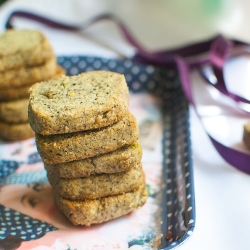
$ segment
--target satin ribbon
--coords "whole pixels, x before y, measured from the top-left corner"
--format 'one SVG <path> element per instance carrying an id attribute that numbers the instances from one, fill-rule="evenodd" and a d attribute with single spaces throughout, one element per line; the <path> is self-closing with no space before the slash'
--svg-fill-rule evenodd
<path id="1" fill-rule="evenodd" d="M 243 42 L 235 40 L 229 40 L 220 35 L 209 40 L 175 49 L 171 50 L 149 51 L 139 44 L 123 22 L 115 16 L 111 14 L 102 14 L 95 17 L 80 25 L 71 25 L 56 21 L 33 13 L 21 11 L 13 11 L 6 22 L 6 29 L 13 28 L 12 22 L 15 17 L 25 18 L 39 22 L 53 28 L 71 31 L 83 31 L 85 30 L 95 23 L 106 20 L 112 21 L 117 25 L 126 41 L 136 49 L 136 53 L 131 60 L 145 64 L 149 64 L 165 68 L 172 68 L 178 71 L 182 87 L 188 101 L 193 105 L 196 110 L 196 105 L 193 96 L 191 85 L 190 72 L 193 70 L 198 70 L 203 77 L 205 81 L 222 93 L 237 103 L 245 103 L 250 104 L 249 100 L 233 93 L 228 90 L 224 79 L 223 70 L 226 60 L 231 56 L 243 55 L 245 53 L 250 53 L 246 51 L 247 44 Z M 250 168 L 249 164 L 250 160 L 250 155 L 226 146 L 222 144 L 208 134 L 214 146 L 222 157 L 230 164 L 236 168 L 246 173 L 250 174 Z M 205 66 L 210 66 L 217 80 L 215 84 L 211 82 L 201 68 Z M 197 111 L 197 115 L 201 118 Z"/>

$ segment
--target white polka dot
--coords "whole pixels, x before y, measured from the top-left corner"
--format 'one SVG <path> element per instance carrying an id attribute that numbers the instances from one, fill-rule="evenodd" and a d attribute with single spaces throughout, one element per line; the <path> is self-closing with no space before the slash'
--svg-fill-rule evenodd
<path id="1" fill-rule="evenodd" d="M 60 57 L 61 58 L 57 58 L 59 64 L 61 64 L 64 60 L 64 59 Z"/>
<path id="2" fill-rule="evenodd" d="M 187 183 L 186 186 L 187 189 L 190 185 L 190 183 Z"/>
<path id="3" fill-rule="evenodd" d="M 112 69 L 114 69 L 116 66 L 118 64 L 114 61 L 110 61 L 108 64 L 108 66 Z"/>
<path id="4" fill-rule="evenodd" d="M 166 193 L 169 194 L 173 193 L 172 192 L 171 188 L 170 190 L 169 188 Z"/>
<path id="5" fill-rule="evenodd" d="M 172 179 L 167 179 L 167 183 L 171 183 L 172 181 Z"/>
<path id="6" fill-rule="evenodd" d="M 187 211 L 191 211 L 192 209 L 192 207 L 188 207 Z"/>
<path id="7" fill-rule="evenodd" d="M 137 66 L 133 66 L 131 70 L 133 74 L 138 74 L 140 71 L 139 67 Z"/>
<path id="8" fill-rule="evenodd" d="M 124 68 L 122 67 L 118 67 L 116 70 L 117 72 L 123 74 L 124 72 Z"/>
<path id="9" fill-rule="evenodd" d="M 171 145 L 171 141 L 169 140 L 165 140 L 164 144 L 165 142 L 165 146 L 167 146 Z"/>
<path id="10" fill-rule="evenodd" d="M 82 60 L 80 62 L 79 60 L 78 66 L 80 69 L 84 69 L 86 66 L 86 62 Z"/>
<path id="11" fill-rule="evenodd" d="M 79 57 L 72 57 L 71 60 L 73 63 L 77 63 L 79 61 Z"/>
<path id="12" fill-rule="evenodd" d="M 146 67 L 146 71 L 148 74 L 152 74 L 154 71 L 154 70 L 153 66 L 148 66 Z"/>
<path id="13" fill-rule="evenodd" d="M 63 63 L 63 67 L 67 69 L 68 69 L 72 66 L 71 65 L 70 61 L 66 61 Z"/>
<path id="14" fill-rule="evenodd" d="M 168 201 L 167 204 L 168 206 L 172 205 L 172 201 Z"/>
<path id="15" fill-rule="evenodd" d="M 171 149 L 170 148 L 166 148 L 168 149 L 165 149 L 165 155 L 169 155 L 171 153 Z"/>
<path id="16" fill-rule="evenodd" d="M 134 82 L 132 83 L 132 87 L 134 90 L 138 90 L 140 87 L 140 83 L 138 82 Z"/>
<path id="17" fill-rule="evenodd" d="M 191 198 L 191 194 L 189 194 L 188 196 L 187 194 L 187 199 L 190 199 Z"/>
<path id="18" fill-rule="evenodd" d="M 147 75 L 145 74 L 141 74 L 139 77 L 140 81 L 142 82 L 146 82 L 147 78 Z"/>
<path id="19" fill-rule="evenodd" d="M 128 60 L 126 60 L 125 62 L 124 60 L 124 65 L 126 68 L 130 68 L 132 66 L 132 62 Z"/>
<path id="20" fill-rule="evenodd" d="M 171 159 L 167 158 L 166 160 L 165 158 L 165 163 L 167 164 L 171 163 Z"/>
<path id="21" fill-rule="evenodd" d="M 193 233 L 193 231 L 188 231 L 187 233 L 188 235 L 192 235 Z"/>
<path id="22" fill-rule="evenodd" d="M 188 177 L 189 176 L 189 172 L 188 171 L 185 175 L 185 177 Z"/>
<path id="23" fill-rule="evenodd" d="M 98 59 L 97 61 L 95 61 L 93 65 L 95 69 L 99 69 L 101 67 L 101 63 Z"/>
<path id="24" fill-rule="evenodd" d="M 72 67 L 70 70 L 70 74 L 72 75 L 76 75 L 80 72 L 79 71 L 77 67 Z"/>
<path id="25" fill-rule="evenodd" d="M 189 220 L 188 224 L 190 224 L 194 223 L 194 220 L 192 219 L 190 220 Z"/>
<path id="26" fill-rule="evenodd" d="M 172 215 L 172 213 L 169 213 L 167 216 L 169 219 Z"/>
<path id="27" fill-rule="evenodd" d="M 133 79 L 132 78 L 131 74 L 126 74 L 125 77 L 128 83 L 129 82 Z"/>
<path id="28" fill-rule="evenodd" d="M 168 230 L 170 230 L 174 227 L 171 225 L 169 227 L 168 225 Z"/>

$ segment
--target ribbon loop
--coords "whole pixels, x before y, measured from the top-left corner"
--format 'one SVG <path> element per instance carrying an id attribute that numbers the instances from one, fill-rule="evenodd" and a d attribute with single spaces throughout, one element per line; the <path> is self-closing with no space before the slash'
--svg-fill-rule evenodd
<path id="1" fill-rule="evenodd" d="M 212 64 L 215 68 L 223 69 L 225 62 L 229 56 L 231 48 L 233 47 L 233 42 L 229 40 L 226 39 L 220 35 L 212 42 L 210 50 L 210 60 Z"/>

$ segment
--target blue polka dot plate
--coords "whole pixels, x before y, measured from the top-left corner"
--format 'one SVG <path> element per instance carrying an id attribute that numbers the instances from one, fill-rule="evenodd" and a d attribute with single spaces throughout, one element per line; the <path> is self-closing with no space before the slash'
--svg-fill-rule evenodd
<path id="1" fill-rule="evenodd" d="M 12 143 L 0 142 L 0 218 L 1 222 L 0 239 L 0 249 L 8 246 L 12 249 L 35 249 L 41 247 L 45 249 L 100 249 L 143 249 L 172 249 L 185 242 L 193 232 L 195 225 L 195 203 L 189 124 L 188 103 L 181 89 L 177 74 L 174 70 L 168 70 L 148 65 L 141 65 L 128 60 L 109 59 L 94 57 L 73 56 L 69 57 L 58 57 L 58 63 L 66 69 L 68 75 L 75 75 L 85 71 L 100 70 L 109 70 L 124 74 L 130 90 L 130 109 L 137 119 L 140 131 L 140 143 L 143 149 L 142 165 L 146 176 L 147 189 L 149 196 L 147 202 L 142 208 L 122 217 L 103 224 L 89 227 L 75 227 L 66 220 L 55 207 L 51 188 L 48 183 L 45 171 L 40 157 L 36 150 L 34 138 L 19 142 Z"/>

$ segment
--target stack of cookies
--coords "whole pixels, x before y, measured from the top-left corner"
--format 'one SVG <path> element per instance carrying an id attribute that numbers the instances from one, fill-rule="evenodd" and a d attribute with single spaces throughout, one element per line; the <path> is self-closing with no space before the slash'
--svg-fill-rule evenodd
<path id="1" fill-rule="evenodd" d="M 30 91 L 29 112 L 29 118 L 30 126 L 35 132 L 37 147 L 48 173 L 48 178 L 53 188 L 57 205 L 74 225 L 88 225 L 99 223 L 113 219 L 128 213 L 140 207 L 146 202 L 147 194 L 145 187 L 145 178 L 141 164 L 142 151 L 138 141 L 139 133 L 135 117 L 128 111 L 129 95 L 127 84 L 123 75 L 107 71 L 93 71 L 69 77 L 63 76 L 57 79 L 51 80 L 33 85 Z"/>
<path id="2" fill-rule="evenodd" d="M 57 65 L 54 53 L 47 39 L 39 31 L 29 30 L 9 30 L 4 33 L 0 34 L 0 135 L 3 139 L 13 141 L 26 139 L 34 136 L 34 133 L 31 129 L 28 120 L 28 110 L 27 112 L 29 97 L 28 90 L 33 83 L 49 79 L 58 75 L 64 74 L 64 70 Z"/>

